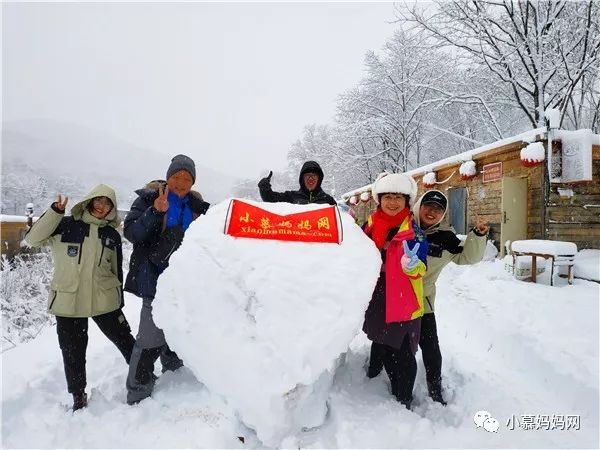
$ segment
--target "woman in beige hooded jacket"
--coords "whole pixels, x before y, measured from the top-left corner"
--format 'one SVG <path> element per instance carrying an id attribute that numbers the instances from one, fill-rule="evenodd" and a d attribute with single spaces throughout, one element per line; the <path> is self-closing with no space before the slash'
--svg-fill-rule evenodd
<path id="1" fill-rule="evenodd" d="M 475 225 L 468 233 L 463 245 L 457 236 L 453 228 L 447 223 L 443 222 L 447 209 L 448 201 L 446 197 L 441 191 L 431 190 L 424 193 L 413 206 L 413 210 L 417 223 L 423 230 L 429 244 L 427 260 L 428 268 L 423 280 L 425 313 L 422 319 L 419 345 L 421 349 L 425 368 L 429 395 L 435 401 L 444 405 L 447 404 L 443 397 L 441 372 L 442 358 L 438 339 L 436 319 L 434 311 L 436 292 L 436 282 L 443 268 L 451 262 L 460 265 L 474 264 L 481 261 L 484 254 L 489 226 L 478 218 Z"/>
<path id="2" fill-rule="evenodd" d="M 135 341 L 122 310 L 123 302 L 122 283 L 123 279 L 121 238 L 116 229 L 120 223 L 117 212 L 116 196 L 114 190 L 108 186 L 102 184 L 97 186 L 80 202 L 71 208 L 71 216 L 63 216 L 69 198 L 60 196 L 30 229 L 25 239 L 32 246 L 50 246 L 54 261 L 54 275 L 50 285 L 48 311 L 56 316 L 58 340 L 62 353 L 68 390 L 73 396 L 73 411 L 87 406 L 85 361 L 88 336 L 88 318 L 92 317 L 103 333 L 118 347 L 128 364 Z"/>

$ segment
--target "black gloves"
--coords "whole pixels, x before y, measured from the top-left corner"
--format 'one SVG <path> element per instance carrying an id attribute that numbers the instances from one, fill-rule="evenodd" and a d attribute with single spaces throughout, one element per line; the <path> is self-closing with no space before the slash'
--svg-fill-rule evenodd
<path id="1" fill-rule="evenodd" d="M 172 253 L 178 249 L 182 242 L 184 234 L 184 230 L 178 226 L 177 227 L 167 228 L 162 234 L 159 240 L 149 254 L 149 260 L 160 269 L 165 269 L 168 265 L 169 259 Z"/>
<path id="2" fill-rule="evenodd" d="M 271 184 L 270 181 L 273 174 L 273 173 L 274 172 L 270 171 L 268 176 L 264 178 L 259 181 L 258 186 L 260 189 L 269 188 L 270 188 Z"/>
<path id="3" fill-rule="evenodd" d="M 193 214 L 198 216 L 201 215 L 206 214 L 210 206 L 210 204 L 209 203 L 199 199 L 194 196 L 190 196 L 190 207 L 192 210 Z"/>

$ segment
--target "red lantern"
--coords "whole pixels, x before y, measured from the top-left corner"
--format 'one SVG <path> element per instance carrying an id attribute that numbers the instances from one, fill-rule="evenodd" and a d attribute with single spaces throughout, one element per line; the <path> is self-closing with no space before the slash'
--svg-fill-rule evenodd
<path id="1" fill-rule="evenodd" d="M 459 169 L 460 179 L 464 181 L 472 180 L 472 179 L 476 178 L 477 174 L 475 162 L 471 160 L 467 161 L 464 161 L 461 165 Z"/>
<path id="2" fill-rule="evenodd" d="M 429 172 L 424 175 L 422 179 L 423 187 L 427 189 L 435 187 L 436 183 L 437 183 L 436 174 L 435 172 Z"/>
<path id="3" fill-rule="evenodd" d="M 543 144 L 540 142 L 535 142 L 528 145 L 521 150 L 520 155 L 521 161 L 523 166 L 528 167 L 534 167 L 543 164 L 545 157 L 545 150 Z"/>
<path id="4" fill-rule="evenodd" d="M 526 160 L 521 160 L 522 165 L 525 167 L 530 168 L 542 165 L 544 161 Z"/>

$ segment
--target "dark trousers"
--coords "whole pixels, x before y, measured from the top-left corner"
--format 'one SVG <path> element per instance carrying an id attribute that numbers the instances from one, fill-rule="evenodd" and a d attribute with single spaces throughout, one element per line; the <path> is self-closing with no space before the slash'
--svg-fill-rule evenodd
<path id="1" fill-rule="evenodd" d="M 58 340 L 62 354 L 67 385 L 69 393 L 76 394 L 84 392 L 87 383 L 86 378 L 86 352 L 88 340 L 88 318 L 73 318 L 56 316 Z M 112 312 L 96 316 L 92 318 L 106 337 L 117 347 L 125 359 L 129 363 L 135 341 L 128 323 L 121 309 Z"/>
<path id="2" fill-rule="evenodd" d="M 371 348 L 370 370 L 382 364 L 386 371 L 390 380 L 392 392 L 396 399 L 406 405 L 410 405 L 417 372 L 417 365 L 415 356 L 410 347 L 410 343 L 408 334 L 403 341 L 400 349 L 385 345 L 373 342 Z"/>
<path id="3" fill-rule="evenodd" d="M 421 331 L 419 345 L 421 349 L 426 375 L 429 390 L 441 390 L 441 379 L 442 357 L 439 345 L 435 315 L 434 313 L 428 313 L 423 316 L 421 320 Z"/>

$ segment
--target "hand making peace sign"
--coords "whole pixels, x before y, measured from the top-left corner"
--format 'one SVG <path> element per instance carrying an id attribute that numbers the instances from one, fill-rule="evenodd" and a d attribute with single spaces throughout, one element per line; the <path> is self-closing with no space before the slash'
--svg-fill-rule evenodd
<path id="1" fill-rule="evenodd" d="M 68 198 L 66 195 L 63 202 L 62 195 L 58 193 L 57 200 L 54 204 L 54 205 L 59 211 L 64 212 L 66 208 L 66 206 L 68 202 Z"/>
<path id="2" fill-rule="evenodd" d="M 169 190 L 168 186 L 163 187 L 159 185 L 159 195 L 155 200 L 153 204 L 154 208 L 158 211 L 163 213 L 167 211 L 169 207 L 168 196 Z"/>
<path id="3" fill-rule="evenodd" d="M 418 242 L 415 244 L 412 250 L 408 247 L 407 241 L 403 241 L 404 254 L 401 259 L 401 263 L 404 269 L 411 271 L 416 267 L 420 260 L 419 259 L 417 253 L 419 249 L 421 244 Z"/>

